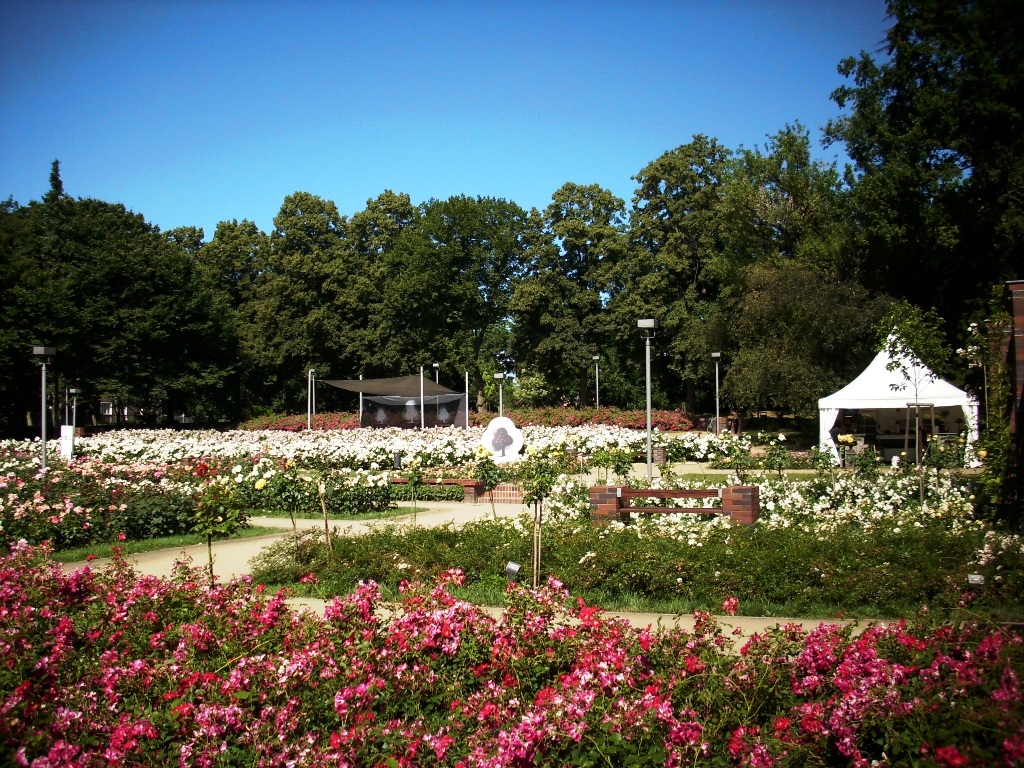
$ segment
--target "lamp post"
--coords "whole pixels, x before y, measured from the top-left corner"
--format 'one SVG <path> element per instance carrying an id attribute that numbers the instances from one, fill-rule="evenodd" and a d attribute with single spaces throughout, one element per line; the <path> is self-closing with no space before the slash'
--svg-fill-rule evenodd
<path id="1" fill-rule="evenodd" d="M 438 362 L 431 363 L 435 373 L 435 382 L 439 384 L 439 373 L 440 363 Z"/>
<path id="2" fill-rule="evenodd" d="M 592 356 L 595 367 L 595 407 L 600 408 L 599 391 L 599 365 L 600 355 L 596 354 Z"/>
<path id="3" fill-rule="evenodd" d="M 312 417 L 315 413 L 315 369 L 309 369 L 307 380 L 307 430 L 311 430 Z"/>
<path id="4" fill-rule="evenodd" d="M 82 391 L 77 388 L 70 388 L 67 393 L 72 397 L 71 414 L 71 424 L 73 429 L 75 429 L 77 425 L 77 395 Z"/>
<path id="5" fill-rule="evenodd" d="M 721 356 L 721 352 L 712 352 L 710 356 L 714 359 L 715 365 L 715 400 L 716 404 L 715 413 L 715 434 L 718 435 L 720 431 L 720 412 L 719 389 L 719 365 Z"/>
<path id="6" fill-rule="evenodd" d="M 33 355 L 40 359 L 41 363 L 41 470 L 46 470 L 47 448 L 47 406 L 46 402 L 47 386 L 46 371 L 47 363 L 56 353 L 56 348 L 52 347 L 37 346 L 33 348 Z"/>
<path id="7" fill-rule="evenodd" d="M 499 382 L 499 416 L 503 416 L 503 382 L 506 376 L 504 372 L 493 374 L 493 378 Z"/>
<path id="8" fill-rule="evenodd" d="M 658 325 L 657 318 L 638 319 L 637 326 L 644 335 L 645 343 L 646 385 L 646 416 L 647 438 L 647 476 L 649 484 L 653 481 L 652 422 L 651 417 L 652 401 L 651 380 L 651 339 L 655 336 Z"/>

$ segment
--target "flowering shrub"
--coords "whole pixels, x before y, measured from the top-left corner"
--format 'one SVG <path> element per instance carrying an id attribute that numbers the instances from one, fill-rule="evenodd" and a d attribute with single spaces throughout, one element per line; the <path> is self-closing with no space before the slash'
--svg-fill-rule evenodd
<path id="1" fill-rule="evenodd" d="M 464 768 L 583 765 L 748 766 L 901 764 L 1015 766 L 1024 761 L 1024 698 L 1021 636 L 967 622 L 934 625 L 901 622 L 861 632 L 826 625 L 805 635 L 796 625 L 770 629 L 737 649 L 709 614 L 697 613 L 693 632 L 634 628 L 569 595 L 556 581 L 537 591 L 512 586 L 505 612 L 497 618 L 451 596 L 463 574 L 448 570 L 433 585 L 405 584 L 401 605 L 382 616 L 379 588 L 370 582 L 328 605 L 323 616 L 291 613 L 281 593 L 270 597 L 245 580 L 207 587 L 198 571 L 182 565 L 171 581 L 137 576 L 119 559 L 108 570 L 63 572 L 29 547 L 15 546 L 0 564 L 0 761 L 15 765 L 460 766 Z"/>
<path id="2" fill-rule="evenodd" d="M 646 410 L 625 410 L 611 407 L 597 408 L 548 408 L 519 408 L 505 409 L 505 414 L 519 426 L 573 427 L 595 425 L 603 425 L 632 429 L 646 429 Z M 267 416 L 253 419 L 238 427 L 243 430 L 272 430 L 301 431 L 307 428 L 307 415 L 291 415 L 287 416 Z M 652 426 L 660 430 L 681 432 L 693 429 L 693 421 L 680 410 L 653 410 L 652 415 Z M 312 418 L 312 427 L 316 430 L 347 429 L 359 427 L 358 414 L 344 413 L 315 414 Z M 479 413 L 473 410 L 470 414 L 470 426 L 484 426 L 496 415 L 491 412 Z"/>
<path id="3" fill-rule="evenodd" d="M 49 541 L 57 548 L 73 547 L 96 541 L 115 541 L 121 533 L 132 539 L 188 533 L 194 524 L 199 484 L 184 471 L 165 464 L 141 462 L 100 462 L 83 457 L 69 463 L 51 462 L 45 472 L 40 470 L 35 458 L 16 448 L 0 452 L 0 541 L 7 542 L 22 539 L 35 543 Z"/>
<path id="4" fill-rule="evenodd" d="M 941 489 L 921 505 L 915 478 L 889 474 L 870 481 L 846 474 L 833 483 L 820 476 L 797 482 L 770 474 L 760 481 L 761 519 L 753 526 L 734 525 L 725 516 L 687 513 L 636 516 L 626 525 L 614 521 L 598 528 L 590 523 L 588 489 L 572 475 L 557 477 L 545 502 L 543 573 L 564 582 L 573 592 L 597 601 L 635 597 L 713 610 L 732 594 L 749 610 L 782 615 L 843 611 L 861 616 L 897 616 L 915 612 L 923 603 L 943 610 L 961 603 L 970 572 L 985 575 L 985 586 L 969 597 L 975 609 L 1007 618 L 1024 618 L 1024 542 L 1016 535 L 991 529 L 973 515 L 970 487 L 961 479 L 943 478 Z M 294 564 L 291 550 L 283 544 L 267 549 L 254 563 L 256 579 L 279 584 L 298 579 L 312 568 L 320 579 L 322 593 L 345 593 L 367 575 L 393 589 L 412 574 L 427 578 L 453 566 L 463 569 L 468 584 L 488 583 L 505 561 L 531 562 L 532 517 L 482 521 L 458 530 L 380 530 L 347 542 L 336 542 L 336 561 Z M 719 499 L 645 499 L 642 506 L 689 507 L 720 506 Z M 666 475 L 654 481 L 657 488 L 718 488 L 707 481 Z"/>
<path id="5" fill-rule="evenodd" d="M 314 430 L 329 430 L 356 429 L 360 427 L 358 413 L 337 412 L 313 414 L 311 418 L 304 414 L 284 415 L 269 415 L 256 417 L 240 425 L 237 429 L 244 430 L 279 430 L 293 432 L 306 431 L 308 423 Z"/>

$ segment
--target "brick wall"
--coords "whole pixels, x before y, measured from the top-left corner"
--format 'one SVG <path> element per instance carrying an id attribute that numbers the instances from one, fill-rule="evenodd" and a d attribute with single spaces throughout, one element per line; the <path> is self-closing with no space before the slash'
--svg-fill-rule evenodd
<path id="1" fill-rule="evenodd" d="M 523 504 L 523 494 L 522 490 L 519 486 L 509 483 L 500 483 L 491 491 L 483 492 L 478 498 L 481 503 L 491 503 L 492 498 L 494 503 L 501 504 Z"/>

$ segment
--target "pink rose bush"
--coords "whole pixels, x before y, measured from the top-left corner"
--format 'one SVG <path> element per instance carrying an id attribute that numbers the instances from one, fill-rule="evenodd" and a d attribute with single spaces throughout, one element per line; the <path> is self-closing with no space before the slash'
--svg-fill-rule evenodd
<path id="1" fill-rule="evenodd" d="M 433 585 L 405 583 L 399 606 L 382 605 L 378 587 L 370 582 L 328 605 L 323 616 L 289 609 L 285 591 L 271 596 L 246 579 L 211 586 L 202 571 L 182 563 L 171 580 L 139 576 L 120 558 L 102 572 L 86 568 L 66 572 L 45 559 L 46 550 L 16 544 L 0 562 L 0 764 L 28 766 L 450 766 L 454 768 L 585 765 L 750 766 L 856 765 L 1015 766 L 1024 759 L 1024 698 L 1021 636 L 1004 628 L 965 624 L 871 626 L 861 632 L 829 625 L 805 634 L 797 625 L 771 629 L 737 649 L 710 615 L 698 613 L 693 631 L 636 629 L 569 595 L 556 581 L 536 591 L 510 586 L 505 611 L 497 617 L 452 596 L 449 588 L 462 580 L 460 571 L 445 572 Z"/>

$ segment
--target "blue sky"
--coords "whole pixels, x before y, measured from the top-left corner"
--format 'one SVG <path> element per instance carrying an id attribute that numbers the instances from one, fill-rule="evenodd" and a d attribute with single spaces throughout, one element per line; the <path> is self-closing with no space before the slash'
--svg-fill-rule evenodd
<path id="1" fill-rule="evenodd" d="M 630 178 L 663 153 L 704 133 L 732 149 L 764 144 L 765 137 L 798 120 L 809 129 L 821 160 L 843 159 L 841 147 L 821 148 L 820 128 L 838 113 L 829 93 L 844 82 L 835 69 L 842 57 L 879 49 L 888 26 L 883 0 L 729 1 L 450 2 L 180 1 L 0 0 L 0 196 L 26 204 L 47 192 L 50 163 L 59 158 L 66 193 L 121 203 L 163 228 L 202 226 L 210 240 L 219 220 L 250 219 L 268 233 L 285 195 L 302 190 L 334 201 L 343 215 L 352 215 L 386 189 L 410 194 L 414 203 L 461 194 L 504 198 L 542 209 L 562 183 L 600 184 L 629 202 L 636 185 Z"/>

